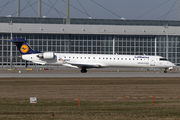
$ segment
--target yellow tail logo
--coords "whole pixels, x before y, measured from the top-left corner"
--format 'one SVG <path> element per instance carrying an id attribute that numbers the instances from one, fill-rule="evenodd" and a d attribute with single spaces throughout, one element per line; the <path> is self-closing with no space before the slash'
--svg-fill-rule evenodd
<path id="1" fill-rule="evenodd" d="M 27 53 L 29 51 L 29 47 L 25 44 L 23 44 L 20 49 L 21 52 L 23 53 Z"/>

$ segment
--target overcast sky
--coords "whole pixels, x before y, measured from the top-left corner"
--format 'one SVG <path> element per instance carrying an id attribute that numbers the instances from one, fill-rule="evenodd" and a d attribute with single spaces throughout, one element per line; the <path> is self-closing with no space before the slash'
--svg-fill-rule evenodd
<path id="1" fill-rule="evenodd" d="M 159 20 L 178 20 L 179 18 L 179 0 L 92 0 L 70 0 L 70 4 L 72 5 L 70 8 L 70 17 L 73 18 L 86 18 L 90 17 L 98 19 L 119 19 L 122 17 L 128 19 L 132 19 Z M 42 0 L 42 16 L 52 17 L 59 18 L 65 17 L 66 11 L 66 4 L 62 1 L 67 1 L 65 0 Z M 38 11 L 38 0 L 20 0 L 21 2 L 21 10 L 24 9 L 21 13 L 21 17 L 37 17 Z M 15 17 L 16 15 L 17 4 L 17 0 L 0 0 L 0 16 L 4 16 L 11 15 Z M 52 10 L 51 8 L 54 4 L 54 8 Z M 6 4 L 9 2 L 8 6 Z M 82 4 L 83 8 L 81 6 Z"/>

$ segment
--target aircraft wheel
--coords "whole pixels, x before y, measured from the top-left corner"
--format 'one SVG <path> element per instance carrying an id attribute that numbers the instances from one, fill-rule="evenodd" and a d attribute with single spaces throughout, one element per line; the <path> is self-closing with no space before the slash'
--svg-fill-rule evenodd
<path id="1" fill-rule="evenodd" d="M 88 71 L 85 69 L 81 69 L 81 73 L 86 73 Z"/>
<path id="2" fill-rule="evenodd" d="M 167 73 L 167 69 L 166 70 L 165 68 L 164 73 Z"/>

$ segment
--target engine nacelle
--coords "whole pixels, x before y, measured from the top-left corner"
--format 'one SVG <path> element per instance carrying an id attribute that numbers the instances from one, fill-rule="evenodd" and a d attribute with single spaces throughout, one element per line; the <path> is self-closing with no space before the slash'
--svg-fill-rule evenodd
<path id="1" fill-rule="evenodd" d="M 54 59 L 54 52 L 47 52 L 43 53 L 43 58 L 46 59 Z"/>
<path id="2" fill-rule="evenodd" d="M 167 69 L 172 70 L 174 69 L 174 67 L 170 67 Z"/>
<path id="3" fill-rule="evenodd" d="M 54 59 L 54 52 L 47 52 L 37 55 L 37 57 L 45 59 Z"/>

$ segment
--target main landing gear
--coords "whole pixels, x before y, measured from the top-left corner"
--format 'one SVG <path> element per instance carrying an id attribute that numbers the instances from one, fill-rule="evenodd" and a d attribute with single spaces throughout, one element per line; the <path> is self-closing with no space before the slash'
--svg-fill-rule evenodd
<path id="1" fill-rule="evenodd" d="M 81 71 L 81 73 L 86 73 L 87 72 L 86 68 L 82 68 Z"/>

